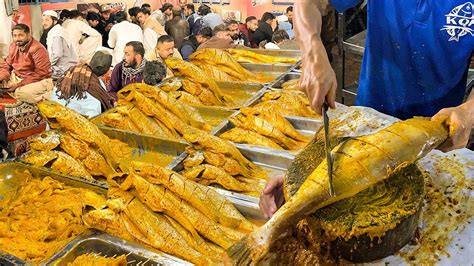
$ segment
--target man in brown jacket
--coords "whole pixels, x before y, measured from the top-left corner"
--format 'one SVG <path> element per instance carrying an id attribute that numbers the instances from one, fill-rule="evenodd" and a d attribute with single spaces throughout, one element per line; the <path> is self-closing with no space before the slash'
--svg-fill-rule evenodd
<path id="1" fill-rule="evenodd" d="M 47 51 L 42 44 L 32 38 L 30 28 L 24 24 L 18 24 L 12 28 L 13 41 L 9 49 L 9 53 L 7 57 L 0 67 L 0 86 L 4 92 L 8 92 L 12 97 L 20 101 L 31 103 L 35 103 L 45 98 L 49 98 L 53 87 L 51 76 L 52 71 L 50 62 Z"/>
<path id="2" fill-rule="evenodd" d="M 199 49 L 197 50 L 206 48 L 225 49 L 234 48 L 245 49 L 246 47 L 242 45 L 235 44 L 232 39 L 229 32 L 227 27 L 224 23 L 220 25 L 216 26 L 213 31 L 213 37 L 211 38 L 207 41 L 201 44 L 198 48 Z"/>
<path id="3" fill-rule="evenodd" d="M 168 34 L 169 35 L 173 37 L 175 42 L 175 47 L 181 47 L 182 41 L 183 43 L 184 38 L 190 35 L 190 30 L 189 25 L 187 21 L 181 18 L 182 14 L 181 15 L 182 11 L 179 7 L 176 7 L 172 9 L 173 14 L 173 18 L 165 23 L 165 30 Z"/>

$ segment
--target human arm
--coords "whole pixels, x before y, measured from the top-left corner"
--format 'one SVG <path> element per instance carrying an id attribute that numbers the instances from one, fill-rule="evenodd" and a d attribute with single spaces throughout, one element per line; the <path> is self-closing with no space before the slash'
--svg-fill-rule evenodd
<path id="1" fill-rule="evenodd" d="M 114 97 L 115 101 L 117 101 L 117 95 L 116 93 L 122 88 L 121 83 L 122 83 L 121 76 L 120 71 L 121 73 L 121 65 L 119 62 L 114 68 L 111 75 L 110 81 L 107 87 L 107 91 L 110 95 Z"/>
<path id="2" fill-rule="evenodd" d="M 51 47 L 49 57 L 50 61 L 52 66 L 54 66 L 63 55 L 62 46 L 62 38 L 58 36 L 52 38 L 52 43 L 48 43 L 48 47 Z"/>
<path id="3" fill-rule="evenodd" d="M 449 139 L 438 148 L 443 151 L 448 151 L 461 148 L 466 147 L 469 140 L 470 134 L 473 129 L 474 125 L 474 91 L 472 91 L 469 96 L 467 100 L 462 104 L 456 107 L 446 108 L 439 111 L 432 119 L 436 121 L 439 120 L 443 121 L 449 129 Z"/>
<path id="4" fill-rule="evenodd" d="M 7 57 L 6 57 L 4 61 L 0 66 L 0 82 L 9 80 L 11 76 L 12 66 L 12 57 L 13 55 L 12 50 L 11 48 Z"/>
<path id="5" fill-rule="evenodd" d="M 300 83 L 301 90 L 304 91 L 309 99 L 311 105 L 316 112 L 320 114 L 324 102 L 327 101 L 331 108 L 335 108 L 335 100 L 337 84 L 336 75 L 329 62 L 326 51 L 320 36 L 321 32 L 322 16 L 323 11 L 328 7 L 328 0 L 296 0 L 294 7 L 295 15 L 294 22 L 296 39 L 298 42 L 302 55 L 302 75 Z"/>
<path id="6" fill-rule="evenodd" d="M 195 51 L 191 45 L 183 45 L 181 49 L 180 48 L 180 52 L 182 56 L 185 61 L 189 61 L 189 56 Z"/>
<path id="7" fill-rule="evenodd" d="M 155 49 L 158 37 L 155 31 L 154 31 L 150 28 L 145 28 L 145 30 L 143 32 L 143 43 L 145 51 L 150 51 Z"/>

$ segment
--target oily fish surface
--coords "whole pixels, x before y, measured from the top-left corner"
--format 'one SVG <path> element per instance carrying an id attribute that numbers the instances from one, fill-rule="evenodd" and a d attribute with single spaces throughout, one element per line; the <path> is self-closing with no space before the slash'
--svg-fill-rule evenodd
<path id="1" fill-rule="evenodd" d="M 236 61 L 241 62 L 251 63 L 270 64 L 277 64 L 281 63 L 290 64 L 294 64 L 296 63 L 298 59 L 297 58 L 293 58 L 274 56 L 266 55 L 243 49 L 227 49 L 227 50 Z"/>
<path id="2" fill-rule="evenodd" d="M 415 118 L 395 123 L 377 133 L 348 140 L 335 147 L 332 151 L 334 155 L 333 183 L 336 196 L 332 197 L 329 193 L 327 175 L 327 164 L 324 160 L 308 177 L 297 191 L 274 215 L 267 223 L 250 234 L 248 238 L 241 241 L 229 250 L 230 257 L 236 263 L 247 263 L 259 261 L 267 254 L 279 236 L 289 227 L 296 224 L 301 219 L 324 207 L 343 199 L 348 198 L 386 179 L 393 173 L 405 168 L 445 141 L 447 137 L 447 131 L 442 122 L 421 118 Z"/>
<path id="3" fill-rule="evenodd" d="M 166 65 L 172 70 L 174 74 L 182 79 L 182 87 L 184 91 L 198 98 L 201 103 L 205 105 L 220 106 L 225 106 L 234 105 L 231 99 L 223 94 L 213 77 L 199 68 L 199 67 L 192 63 L 176 58 L 169 58 L 165 60 Z"/>
<path id="4" fill-rule="evenodd" d="M 204 185 L 218 185 L 228 190 L 239 192 L 251 195 L 259 195 L 263 189 L 268 176 L 266 172 L 243 156 L 237 148 L 233 144 L 226 140 L 189 127 L 183 136 L 192 147 L 187 149 L 189 155 L 184 162 L 184 171 L 180 173 L 185 177 Z"/>
<path id="5" fill-rule="evenodd" d="M 4 208 L 0 212 L 0 250 L 32 263 L 40 263 L 48 259 L 78 235 L 86 231 L 88 227 L 82 222 L 83 211 L 86 206 L 101 208 L 105 202 L 105 197 L 87 189 L 70 187 L 49 177 L 42 179 L 35 178 L 26 170 L 24 173 L 19 173 L 26 176 L 26 181 L 20 185 L 18 190 L 5 200 Z"/>
<path id="6" fill-rule="evenodd" d="M 111 112 L 104 114 L 102 120 L 105 124 L 112 127 L 134 132 L 147 134 L 160 137 L 172 139 L 181 139 L 180 133 L 186 125 L 192 126 L 207 131 L 211 131 L 211 126 L 205 123 L 203 119 L 200 115 L 194 108 L 171 97 L 164 91 L 158 88 L 144 84 L 130 84 L 118 93 L 118 106 Z"/>
<path id="7" fill-rule="evenodd" d="M 238 212 L 232 204 L 212 189 L 189 180 L 174 172 L 161 167 L 145 163 L 133 162 L 130 174 L 125 178 L 116 178 L 117 187 L 110 187 L 107 207 L 101 210 L 95 210 L 88 213 L 84 218 L 87 225 L 128 240 L 138 241 L 167 253 L 184 259 L 199 265 L 210 265 L 221 261 L 224 250 L 256 228 Z"/>
<path id="8" fill-rule="evenodd" d="M 24 155 L 21 159 L 25 162 L 40 166 L 44 166 L 55 170 L 63 174 L 79 177 L 89 180 L 100 179 L 107 179 L 119 173 L 127 171 L 132 153 L 132 149 L 126 144 L 118 140 L 109 138 L 105 135 L 92 123 L 84 117 L 74 111 L 55 102 L 46 100 L 38 104 L 38 108 L 53 130 L 46 131 L 40 134 L 30 141 L 31 147 L 31 151 Z"/>
<path id="9" fill-rule="evenodd" d="M 262 83 L 271 82 L 273 77 L 261 75 L 257 75 L 242 67 L 232 56 L 228 51 L 218 49 L 205 48 L 207 49 L 201 49 L 192 54 L 190 57 L 191 62 L 201 68 L 209 76 L 216 79 L 217 78 L 225 77 L 227 78 L 219 81 L 230 81 L 226 79 L 230 79 L 236 81 L 241 81 Z M 223 71 L 223 74 L 215 74 Z"/>
<path id="10" fill-rule="evenodd" d="M 230 120 L 235 126 L 234 128 L 220 135 L 221 138 L 238 143 L 245 143 L 272 148 L 277 149 L 294 151 L 303 148 L 309 141 L 308 137 L 303 135 L 296 130 L 286 118 L 279 114 L 261 110 L 260 108 L 246 107 L 241 108 L 241 113 L 235 116 L 230 118 Z"/>
<path id="11" fill-rule="evenodd" d="M 283 116 L 297 116 L 315 118 L 321 117 L 315 113 L 310 106 L 308 99 L 303 93 L 299 91 L 281 90 L 274 90 L 265 93 L 260 102 L 253 107 L 263 112 L 266 111 L 270 113 L 277 113 Z"/>

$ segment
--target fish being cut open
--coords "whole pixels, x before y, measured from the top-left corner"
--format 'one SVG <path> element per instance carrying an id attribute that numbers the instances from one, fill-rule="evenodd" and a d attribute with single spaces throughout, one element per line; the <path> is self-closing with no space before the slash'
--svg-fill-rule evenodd
<path id="1" fill-rule="evenodd" d="M 392 174 L 401 170 L 419 159 L 446 140 L 448 133 L 442 122 L 438 121 L 432 121 L 422 118 L 414 118 L 404 121 L 398 122 L 374 134 L 346 140 L 332 150 L 333 156 L 333 185 L 336 196 L 330 196 L 328 187 L 327 164 L 325 160 L 318 166 L 304 182 L 293 197 L 286 202 L 265 225 L 255 231 L 227 251 L 234 264 L 244 265 L 259 261 L 266 255 L 273 244 L 289 226 L 294 225 L 300 220 L 320 209 L 342 199 L 349 198 L 387 178 Z"/>

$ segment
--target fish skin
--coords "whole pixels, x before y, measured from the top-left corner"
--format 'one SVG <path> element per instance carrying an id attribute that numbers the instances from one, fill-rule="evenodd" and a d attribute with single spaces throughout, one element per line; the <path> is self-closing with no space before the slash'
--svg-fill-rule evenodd
<path id="1" fill-rule="evenodd" d="M 149 241 L 150 245 L 166 253 L 180 257 L 190 261 L 198 265 L 211 265 L 216 263 L 191 247 L 181 235 L 176 230 L 163 215 L 154 213 L 145 206 L 145 205 L 135 198 L 126 207 L 125 212 L 131 220 Z"/>
<path id="2" fill-rule="evenodd" d="M 348 140 L 335 147 L 332 151 L 334 155 L 333 183 L 336 196 L 332 197 L 329 192 L 327 177 L 327 161 L 323 160 L 305 181 L 293 197 L 288 200 L 274 215 L 268 222 L 235 245 L 227 251 L 234 263 L 242 264 L 255 263 L 262 259 L 268 252 L 272 244 L 287 227 L 295 224 L 301 219 L 319 209 L 339 200 L 350 197 L 386 178 L 393 172 L 404 168 L 423 156 L 446 140 L 448 133 L 442 122 L 419 118 L 415 118 L 395 123 L 387 128 L 373 134 Z"/>
<path id="3" fill-rule="evenodd" d="M 22 161 L 38 166 L 44 166 L 52 162 L 50 168 L 63 174 L 71 176 L 80 177 L 84 178 L 88 180 L 95 180 L 88 172 L 82 163 L 76 160 L 72 157 L 66 153 L 60 151 L 50 150 L 45 151 L 31 151 L 23 155 L 21 158 Z"/>
<path id="4" fill-rule="evenodd" d="M 225 188 L 225 189 L 239 192 L 248 191 L 249 189 L 242 184 L 237 180 L 223 170 L 212 165 L 205 164 L 201 164 L 190 169 L 187 169 L 181 173 L 185 177 L 199 183 L 206 185 L 214 184 L 218 184 Z"/>
<path id="5" fill-rule="evenodd" d="M 43 100 L 37 104 L 37 106 L 43 116 L 48 122 L 52 129 L 53 128 L 63 129 L 71 134 L 74 138 L 79 139 L 98 148 L 99 152 L 104 156 L 110 166 L 114 169 L 121 168 L 122 171 L 127 171 L 125 162 L 130 161 L 131 151 L 124 153 L 116 153 L 111 149 L 110 140 L 100 129 L 86 118 L 70 109 L 59 104 L 53 101 Z"/>
<path id="6" fill-rule="evenodd" d="M 60 142 L 60 135 L 58 131 L 56 130 L 49 130 L 41 133 L 36 136 L 29 141 L 29 147 L 31 150 L 35 150 L 39 151 L 44 150 L 52 150 L 59 146 Z"/>
<path id="7" fill-rule="evenodd" d="M 257 63 L 276 64 L 280 63 L 295 64 L 298 60 L 297 58 L 283 57 L 277 56 L 273 56 L 261 54 L 251 51 L 243 49 L 227 49 L 227 50 L 236 61 L 240 62 Z"/>
<path id="8" fill-rule="evenodd" d="M 249 222 L 228 200 L 213 189 L 188 180 L 177 173 L 162 167 L 138 162 L 133 162 L 131 169 L 153 184 L 163 185 L 181 198 L 185 200 L 198 210 L 211 219 L 230 228 L 238 228 L 249 231 L 253 230 L 257 227 Z"/>
<path id="9" fill-rule="evenodd" d="M 283 150 L 283 148 L 272 140 L 253 131 L 237 127 L 235 127 L 223 133 L 218 137 L 237 143 L 244 143 L 261 146 L 267 147 L 275 149 Z"/>

